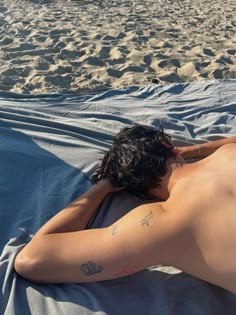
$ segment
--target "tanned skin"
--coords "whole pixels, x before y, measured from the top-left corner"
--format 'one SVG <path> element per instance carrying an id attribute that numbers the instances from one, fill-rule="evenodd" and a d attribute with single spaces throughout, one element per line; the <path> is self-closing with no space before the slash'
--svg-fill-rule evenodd
<path id="1" fill-rule="evenodd" d="M 108 180 L 102 180 L 97 184 L 93 185 L 86 193 L 69 205 L 55 216 L 41 228 L 17 256 L 15 262 L 15 270 L 23 277 L 34 282 L 49 283 L 90 282 L 117 278 L 140 271 L 150 266 L 158 264 L 171 265 L 192 275 L 236 293 L 236 187 L 235 183 L 236 173 L 236 136 L 200 146 L 200 150 L 194 147 L 178 149 L 184 157 L 193 157 L 202 152 L 203 159 L 187 165 L 179 153 L 175 159 L 169 161 L 168 172 L 163 178 L 161 187 L 149 191 L 164 201 L 142 205 L 136 208 L 107 228 L 85 230 L 87 223 L 105 197 L 116 190 Z"/>

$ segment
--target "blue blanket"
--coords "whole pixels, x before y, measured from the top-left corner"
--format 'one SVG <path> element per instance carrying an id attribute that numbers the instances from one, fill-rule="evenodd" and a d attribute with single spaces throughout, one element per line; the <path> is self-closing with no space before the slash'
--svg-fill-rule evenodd
<path id="1" fill-rule="evenodd" d="M 222 289 L 172 268 L 156 266 L 133 275 L 110 281 L 82 284 L 40 285 L 30 283 L 17 275 L 13 270 L 14 257 L 21 248 L 42 225 L 74 199 L 83 193 L 90 185 L 89 177 L 92 171 L 111 144 L 112 136 L 125 126 L 138 123 L 164 127 L 178 144 L 200 143 L 236 134 L 236 79 L 227 81 L 209 81 L 190 84 L 177 84 L 164 86 L 154 85 L 143 88 L 133 87 L 122 90 L 105 90 L 98 93 L 30 96 L 7 93 L 0 93 L 0 256 L 0 314 L 9 315 L 48 314 L 89 314 L 146 315 L 150 314 L 171 315 L 236 314 L 236 296 Z M 139 204 L 141 200 L 123 192 L 109 197 L 102 203 L 96 216 L 90 220 L 89 227 L 107 226 Z"/>

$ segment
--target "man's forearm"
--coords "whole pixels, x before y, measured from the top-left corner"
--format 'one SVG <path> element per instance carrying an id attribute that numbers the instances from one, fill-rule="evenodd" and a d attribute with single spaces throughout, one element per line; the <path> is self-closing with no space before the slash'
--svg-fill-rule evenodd
<path id="1" fill-rule="evenodd" d="M 83 194 L 82 196 L 71 203 L 51 219 L 37 232 L 35 236 L 44 234 L 48 234 L 70 232 L 84 230 L 89 220 L 93 215 L 99 205 L 103 200 L 112 190 L 112 185 L 106 180 L 104 180 L 90 187 L 88 191 Z"/>
<path id="2" fill-rule="evenodd" d="M 217 149 L 226 144 L 235 143 L 236 143 L 236 136 L 231 136 L 233 137 L 230 137 L 214 141 L 201 144 L 193 145 L 194 146 L 178 147 L 179 151 L 184 159 L 193 158 L 204 158 L 210 155 L 216 151 Z"/>

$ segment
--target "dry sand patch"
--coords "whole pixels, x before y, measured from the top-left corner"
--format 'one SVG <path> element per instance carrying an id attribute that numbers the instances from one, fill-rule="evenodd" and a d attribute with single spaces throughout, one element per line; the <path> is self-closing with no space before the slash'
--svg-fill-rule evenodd
<path id="1" fill-rule="evenodd" d="M 177 1 L 172 0 L 90 1 L 22 1 L 9 0 L 0 2 L 0 90 L 6 90 L 21 93 L 45 93 L 69 91 L 78 91 L 78 89 L 104 87 L 120 88 L 132 85 L 146 85 L 152 82 L 159 83 L 186 82 L 198 80 L 230 78 L 236 78 L 236 2 L 232 0 L 218 0 L 211 2 L 204 0 L 191 1 L 187 0 Z"/>

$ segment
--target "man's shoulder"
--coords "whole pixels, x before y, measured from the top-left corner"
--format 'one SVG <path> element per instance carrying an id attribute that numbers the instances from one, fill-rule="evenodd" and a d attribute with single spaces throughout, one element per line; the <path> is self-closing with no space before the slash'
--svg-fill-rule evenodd
<path id="1" fill-rule="evenodd" d="M 199 188 L 201 191 L 202 183 L 202 179 L 196 176 L 188 176 L 190 177 L 185 177 L 179 180 L 178 181 L 173 187 L 171 191 L 171 193 L 169 197 L 163 206 L 168 210 L 172 211 L 170 212 L 175 212 L 182 215 L 186 212 L 188 213 L 188 216 L 195 210 L 196 206 L 199 202 L 199 193 L 200 195 Z"/>
<path id="2" fill-rule="evenodd" d="M 235 151 L 236 153 L 236 143 L 229 143 L 224 145 L 223 145 L 219 148 L 217 149 L 215 153 L 225 151 Z"/>
<path id="3" fill-rule="evenodd" d="M 189 191 L 189 189 L 200 179 L 196 176 L 187 176 L 178 180 L 172 188 L 171 192 L 171 196 L 174 196 L 180 194 L 182 195 L 183 193 Z M 186 190 L 187 188 L 187 191 Z"/>
<path id="4" fill-rule="evenodd" d="M 235 163 L 236 153 L 236 143 L 231 143 L 223 145 L 219 148 L 212 154 L 208 157 L 203 160 L 211 162 L 210 163 L 211 165 L 213 161 L 213 163 L 218 165 L 217 168 L 226 167 L 232 164 L 233 163 Z"/>

